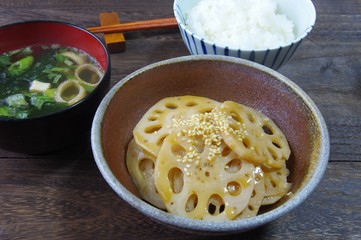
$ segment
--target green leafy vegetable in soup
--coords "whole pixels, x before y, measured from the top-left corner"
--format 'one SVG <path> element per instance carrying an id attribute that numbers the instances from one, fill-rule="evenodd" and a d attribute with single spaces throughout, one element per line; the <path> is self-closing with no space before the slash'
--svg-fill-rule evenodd
<path id="1" fill-rule="evenodd" d="M 61 47 L 57 45 L 49 46 L 30 46 L 25 48 L 12 51 L 0 55 L 0 118 L 16 118 L 20 119 L 38 117 L 57 111 L 64 109 L 80 101 L 92 91 L 96 88 L 103 76 L 104 72 L 96 61 L 88 54 L 78 49 L 66 47 Z"/>

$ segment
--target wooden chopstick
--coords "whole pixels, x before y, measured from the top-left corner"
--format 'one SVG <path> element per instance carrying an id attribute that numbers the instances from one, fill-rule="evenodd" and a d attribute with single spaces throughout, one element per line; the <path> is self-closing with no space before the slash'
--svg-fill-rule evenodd
<path id="1" fill-rule="evenodd" d="M 109 33 L 122 32 L 122 33 L 130 31 L 143 30 L 153 29 L 170 28 L 176 27 L 178 26 L 177 22 L 175 18 L 163 18 L 159 19 L 147 20 L 133 22 L 116 24 L 112 25 L 93 27 L 87 28 L 87 30 L 93 33 Z"/>

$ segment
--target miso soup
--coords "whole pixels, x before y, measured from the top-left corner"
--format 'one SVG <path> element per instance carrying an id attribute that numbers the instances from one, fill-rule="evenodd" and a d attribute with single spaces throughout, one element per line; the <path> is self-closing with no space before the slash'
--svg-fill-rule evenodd
<path id="1" fill-rule="evenodd" d="M 56 111 L 62 110 L 80 101 L 96 88 L 105 73 L 92 56 L 78 49 L 56 45 L 46 46 L 39 46 L 35 45 L 24 48 L 8 52 L 0 55 L 0 118 L 14 118 L 21 119 L 38 117 L 49 114 Z"/>

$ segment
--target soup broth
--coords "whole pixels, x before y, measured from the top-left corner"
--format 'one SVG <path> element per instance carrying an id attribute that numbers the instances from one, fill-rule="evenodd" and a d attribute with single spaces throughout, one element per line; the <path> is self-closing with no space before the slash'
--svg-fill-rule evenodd
<path id="1" fill-rule="evenodd" d="M 42 116 L 64 109 L 80 101 L 96 88 L 105 73 L 97 62 L 88 54 L 76 48 L 64 47 L 58 45 L 44 46 L 39 46 L 36 45 L 8 52 L 0 55 L 0 118 L 14 118 L 18 119 L 31 118 Z"/>

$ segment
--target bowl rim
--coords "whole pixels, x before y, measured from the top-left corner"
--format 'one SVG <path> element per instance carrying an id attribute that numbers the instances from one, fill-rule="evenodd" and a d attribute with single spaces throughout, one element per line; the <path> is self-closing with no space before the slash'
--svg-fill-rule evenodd
<path id="1" fill-rule="evenodd" d="M 110 54 L 106 46 L 99 37 L 94 34 L 86 29 L 75 24 L 61 21 L 49 20 L 30 20 L 28 21 L 21 21 L 8 24 L 0 26 L 0 31 L 6 28 L 11 27 L 15 27 L 19 25 L 30 24 L 55 24 L 62 25 L 77 29 L 89 35 L 95 39 L 99 43 L 105 54 L 107 61 L 107 66 L 104 70 L 104 74 L 98 85 L 105 83 L 104 79 L 109 77 L 110 79 L 111 73 L 111 63 Z M 80 101 L 64 109 L 36 117 L 20 119 L 16 118 L 10 118 L 0 117 L 0 122 L 20 122 L 35 121 L 39 119 L 43 119 L 49 117 L 55 117 L 66 112 L 72 111 L 77 108 L 78 105 L 81 105 L 94 95 L 98 90 L 98 86 L 84 98 Z"/>
<path id="2" fill-rule="evenodd" d="M 158 222 L 183 229 L 193 231 L 198 231 L 218 233 L 232 233 L 246 231 L 255 228 L 272 221 L 291 211 L 303 202 L 315 189 L 325 173 L 330 153 L 330 142 L 327 127 L 322 115 L 315 104 L 303 90 L 293 82 L 276 71 L 262 65 L 247 60 L 231 57 L 215 55 L 191 55 L 187 56 L 173 58 L 154 63 L 144 67 L 132 73 L 125 77 L 114 86 L 103 99 L 98 108 L 94 117 L 91 132 L 91 145 L 95 161 L 101 173 L 106 181 L 110 186 L 122 199 L 145 215 Z M 321 140 L 319 158 L 314 169 L 314 174 L 309 178 L 307 183 L 299 190 L 297 195 L 292 197 L 292 200 L 288 201 L 272 210 L 251 218 L 220 222 L 205 220 L 196 220 L 174 215 L 153 206 L 137 197 L 123 186 L 114 175 L 108 165 L 102 152 L 101 129 L 103 118 L 109 104 L 113 97 L 121 88 L 126 82 L 148 70 L 165 65 L 173 64 L 187 61 L 218 61 L 234 63 L 251 67 L 263 72 L 270 74 L 291 88 L 300 97 L 315 116 L 316 123 L 319 127 Z"/>
<path id="3" fill-rule="evenodd" d="M 201 41 L 205 43 L 214 47 L 217 47 L 227 49 L 230 51 L 235 51 L 233 52 L 239 51 L 247 53 L 255 52 L 253 53 L 268 51 L 275 51 L 280 49 L 281 48 L 285 48 L 301 43 L 306 36 L 311 32 L 314 27 L 315 23 L 316 23 L 317 15 L 315 7 L 312 1 L 310 0 L 305 0 L 307 4 L 309 4 L 312 10 L 312 16 L 314 16 L 310 22 L 312 22 L 312 23 L 305 31 L 292 41 L 284 45 L 280 45 L 279 47 L 270 48 L 248 49 L 237 48 L 231 47 L 224 45 L 218 45 L 214 42 L 207 40 L 207 39 L 196 34 L 189 29 L 185 23 L 184 19 L 180 18 L 182 17 L 178 15 L 178 8 L 180 11 L 178 4 L 179 0 L 175 0 L 173 4 L 173 12 L 176 19 L 179 27 L 180 29 L 185 31 L 191 36 L 195 38 L 199 41 Z"/>

